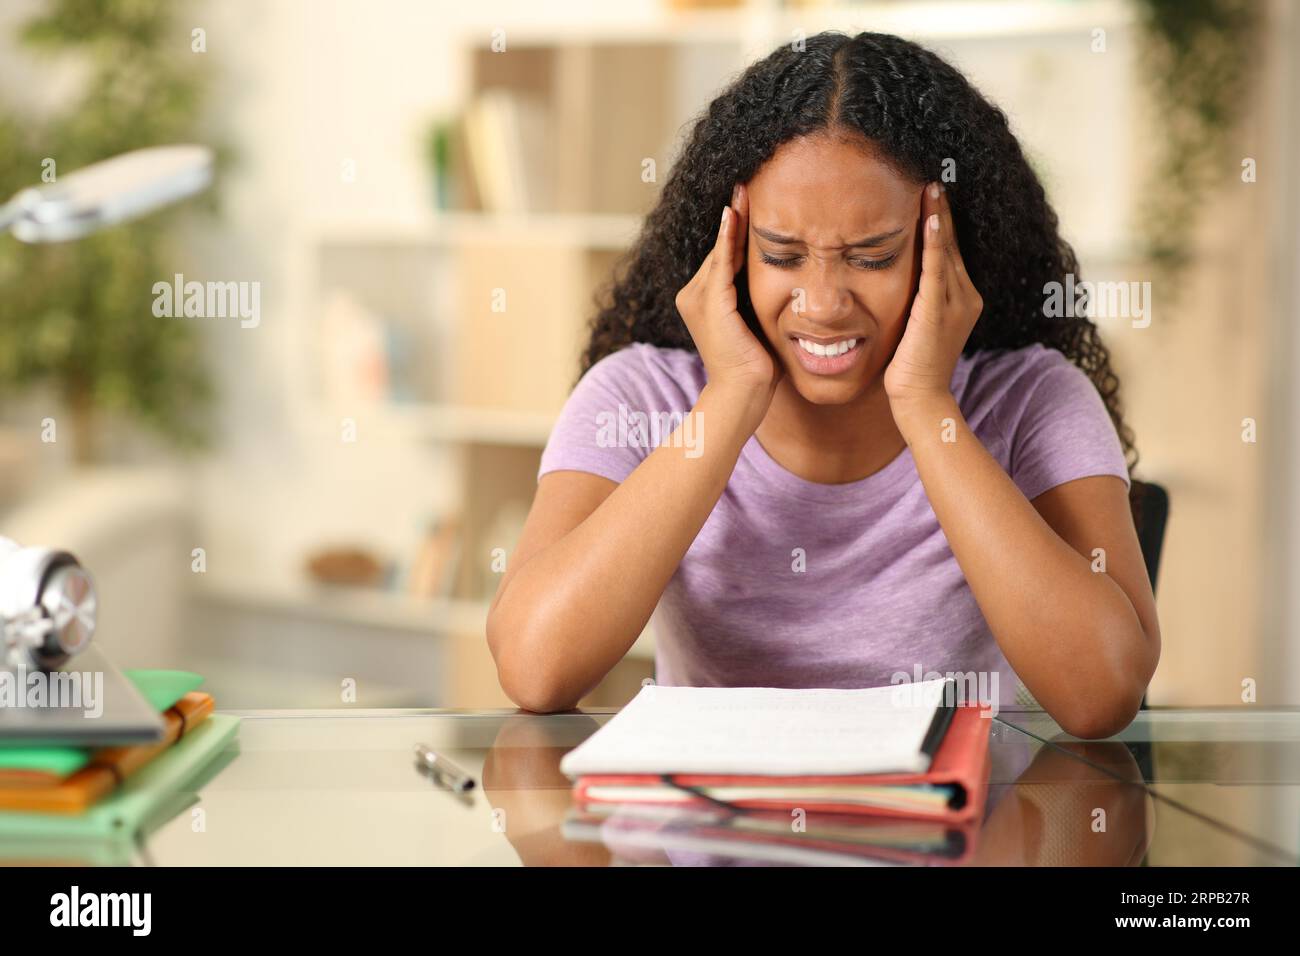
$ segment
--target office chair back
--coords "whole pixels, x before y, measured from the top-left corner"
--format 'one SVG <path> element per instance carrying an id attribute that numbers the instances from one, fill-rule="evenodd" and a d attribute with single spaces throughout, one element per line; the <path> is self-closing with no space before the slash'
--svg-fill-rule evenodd
<path id="1" fill-rule="evenodd" d="M 1130 492 L 1130 505 L 1144 561 L 1153 591 L 1155 591 L 1169 508 L 1168 492 L 1160 484 L 1132 480 Z"/>
<path id="2" fill-rule="evenodd" d="M 1169 497 L 1167 491 L 1158 484 L 1132 480 L 1130 490 L 1130 504 L 1140 545 L 1153 593 L 1157 584 L 1157 578 L 1169 509 Z M 1138 741 L 1130 744 L 1130 750 L 1144 780 L 1150 782 L 1155 780 L 1153 746 L 1151 741 Z M 1148 709 L 1145 693 L 1140 704 L 1140 709 Z"/>
<path id="3" fill-rule="evenodd" d="M 1155 591 L 1169 508 L 1168 492 L 1159 484 L 1140 481 L 1133 479 L 1130 488 L 1130 505 L 1144 561 L 1153 592 Z M 1145 693 L 1140 704 L 1141 709 L 1147 709 Z"/>

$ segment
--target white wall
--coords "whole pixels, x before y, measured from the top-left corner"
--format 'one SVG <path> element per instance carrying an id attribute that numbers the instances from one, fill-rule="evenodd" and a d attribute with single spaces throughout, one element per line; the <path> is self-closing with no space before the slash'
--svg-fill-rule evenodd
<path id="1" fill-rule="evenodd" d="M 1269 566 L 1265 580 L 1267 603 L 1266 673 L 1271 678 L 1264 699 L 1291 705 L 1300 705 L 1300 506 L 1296 503 L 1300 486 L 1300 375 L 1300 334 L 1295 327 L 1300 311 L 1300 182 L 1295 175 L 1296 157 L 1300 155 L 1300 63 L 1295 54 L 1300 48 L 1300 11 L 1295 4 L 1278 1 L 1272 4 L 1278 21 L 1272 44 L 1280 67 L 1271 83 L 1271 119 L 1275 126 L 1273 154 L 1277 193 L 1269 240 L 1278 257 L 1271 297 L 1274 304 L 1273 317 L 1279 343 L 1271 368 L 1270 395 L 1275 434 L 1270 443 L 1269 472 L 1265 489 L 1269 518 Z"/>

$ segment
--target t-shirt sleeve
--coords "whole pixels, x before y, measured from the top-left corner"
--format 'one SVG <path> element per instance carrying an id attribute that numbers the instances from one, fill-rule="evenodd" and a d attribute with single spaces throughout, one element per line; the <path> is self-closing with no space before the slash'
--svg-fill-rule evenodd
<path id="1" fill-rule="evenodd" d="M 627 422 L 632 413 L 654 407 L 652 374 L 641 351 L 632 346 L 606 356 L 590 368 L 578 382 L 562 409 L 541 456 L 538 478 L 551 471 L 572 470 L 596 474 L 618 483 L 624 481 L 649 453 L 642 442 L 627 440 Z M 623 425 L 620 441 L 620 421 Z"/>
<path id="2" fill-rule="evenodd" d="M 1010 476 L 1030 501 L 1054 487 L 1079 478 L 1102 475 L 1115 475 L 1129 485 L 1130 481 L 1122 446 L 1100 394 L 1085 373 L 1056 350 L 1044 350 L 1020 393 L 1025 396 L 1010 442 Z"/>

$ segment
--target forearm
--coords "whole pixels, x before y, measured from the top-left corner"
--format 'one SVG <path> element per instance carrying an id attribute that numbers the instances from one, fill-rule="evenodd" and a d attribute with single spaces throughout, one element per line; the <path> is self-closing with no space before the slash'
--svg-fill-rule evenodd
<path id="1" fill-rule="evenodd" d="M 641 634 L 667 584 L 724 490 L 743 447 L 761 419 L 763 410 L 746 397 L 718 391 L 706 386 L 693 410 L 697 456 L 691 458 L 673 435 L 656 449 L 578 527 L 528 559 L 505 584 L 488 623 L 504 685 L 531 685 L 543 710 L 572 706 L 607 674 Z"/>
<path id="2" fill-rule="evenodd" d="M 1092 562 L 1054 532 L 969 428 L 952 396 L 944 396 L 897 410 L 896 419 L 910 447 L 926 494 L 952 551 L 993 634 L 1009 663 L 1044 707 L 1061 721 L 1086 729 L 1104 715 L 1136 706 L 1152 668 L 1151 647 L 1132 602 L 1112 577 L 1092 570 Z"/>

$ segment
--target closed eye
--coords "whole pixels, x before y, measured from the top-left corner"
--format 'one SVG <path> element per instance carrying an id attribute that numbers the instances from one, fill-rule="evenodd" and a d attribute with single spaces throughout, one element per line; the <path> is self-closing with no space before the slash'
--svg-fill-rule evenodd
<path id="1" fill-rule="evenodd" d="M 896 261 L 898 257 L 897 253 L 883 259 L 867 259 L 859 257 L 854 257 L 849 260 L 855 267 L 866 270 L 879 270 L 886 269 Z M 791 269 L 796 268 L 803 260 L 803 256 L 783 257 L 773 257 L 760 250 L 759 254 L 761 262 L 778 268 Z"/>

